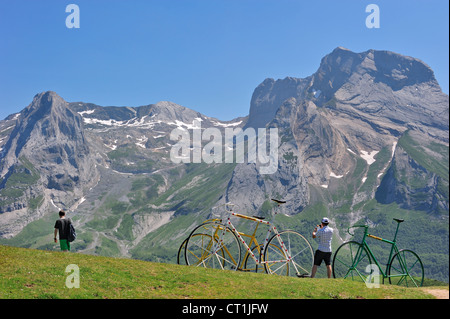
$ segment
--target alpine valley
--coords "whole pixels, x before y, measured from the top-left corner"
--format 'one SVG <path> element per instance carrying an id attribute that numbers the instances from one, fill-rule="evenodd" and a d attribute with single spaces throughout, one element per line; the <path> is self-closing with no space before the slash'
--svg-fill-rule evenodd
<path id="1" fill-rule="evenodd" d="M 334 249 L 351 236 L 345 230 L 355 223 L 369 223 L 371 234 L 392 240 L 396 225 L 392 218 L 404 218 L 398 237 L 398 247 L 415 250 L 423 259 L 426 277 L 448 282 L 449 266 L 449 97 L 441 89 L 430 67 L 418 59 L 387 51 L 368 50 L 359 54 L 339 46 L 323 58 L 317 71 L 307 78 L 266 79 L 254 90 L 248 116 L 230 121 L 221 121 L 168 101 L 136 107 L 101 106 L 83 102 L 67 102 L 54 91 L 38 93 L 27 108 L 0 121 L 0 244 L 49 250 L 59 249 L 53 242 L 53 228 L 59 209 L 65 209 L 74 222 L 78 236 L 72 247 L 75 252 L 174 263 L 181 243 L 195 226 L 211 216 L 211 209 L 227 202 L 237 204 L 235 210 L 245 214 L 269 216 L 272 212 L 271 198 L 287 200 L 276 220 L 279 229 L 294 229 L 305 235 L 316 249 L 310 233 L 323 216 L 327 216 L 336 230 L 333 245 Z M 278 128 L 278 168 L 274 174 L 261 174 L 257 163 L 174 163 L 169 156 L 175 142 L 169 135 L 175 127 L 192 131 L 195 122 L 203 128 L 238 129 Z M 390 247 L 375 239 L 369 244 L 380 260 L 386 260 Z M 241 227 L 251 226 L 247 220 Z"/>

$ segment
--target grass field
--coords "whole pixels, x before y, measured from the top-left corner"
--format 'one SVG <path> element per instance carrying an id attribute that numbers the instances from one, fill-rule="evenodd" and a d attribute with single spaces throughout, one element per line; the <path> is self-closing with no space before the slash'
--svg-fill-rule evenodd
<path id="1" fill-rule="evenodd" d="M 419 288 L 419 289 L 382 285 L 378 288 L 369 289 L 364 284 L 333 279 L 290 278 L 260 274 L 214 270 L 177 265 L 149 262 L 130 259 L 103 257 L 73 253 L 66 253 L 20 248 L 0 245 L 0 299 L 206 299 L 427 299 L 436 297 L 425 291 L 435 288 L 448 291 L 448 286 Z M 76 274 L 71 270 L 66 273 L 66 266 L 75 265 L 79 268 L 79 288 L 67 288 L 66 280 Z"/>

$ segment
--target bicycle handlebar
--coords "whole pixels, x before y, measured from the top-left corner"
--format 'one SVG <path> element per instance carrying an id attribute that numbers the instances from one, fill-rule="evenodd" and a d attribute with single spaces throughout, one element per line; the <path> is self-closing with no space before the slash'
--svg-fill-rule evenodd
<path id="1" fill-rule="evenodd" d="M 352 236 L 354 236 L 354 233 L 351 233 L 350 230 L 352 228 L 357 228 L 361 227 L 368 228 L 368 225 L 355 225 L 351 226 L 347 228 L 347 232 Z"/>
<path id="2" fill-rule="evenodd" d="M 220 217 L 220 211 L 218 214 L 213 212 L 215 211 L 215 210 L 224 206 L 225 206 L 225 210 L 231 213 L 234 206 L 238 206 L 239 208 L 239 205 L 229 202 L 211 208 L 211 214 L 215 216 Z"/>

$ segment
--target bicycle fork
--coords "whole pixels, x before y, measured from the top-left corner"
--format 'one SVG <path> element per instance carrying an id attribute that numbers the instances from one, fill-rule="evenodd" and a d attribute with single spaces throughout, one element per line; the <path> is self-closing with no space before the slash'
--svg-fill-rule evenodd
<path id="1" fill-rule="evenodd" d="M 222 250 L 228 255 L 231 260 L 232 258 L 231 263 L 236 263 L 236 262 L 232 256 L 232 255 L 226 247 L 224 241 L 225 236 L 227 229 L 227 228 L 224 224 L 221 228 L 222 231 L 218 234 L 219 236 L 217 241 L 212 241 L 216 243 L 214 243 L 211 249 L 211 255 L 210 259 L 215 257 L 219 263 L 219 264 L 223 271 L 224 268 L 222 264 L 226 262 L 226 258 L 221 258 L 223 259 L 222 261 L 219 253 L 217 253 L 221 250 Z M 235 267 L 231 266 L 231 268 L 236 268 L 233 270 L 236 270 L 238 265 Z M 214 234 L 213 239 L 215 235 L 216 234 Z"/>
<path id="2" fill-rule="evenodd" d="M 358 249 L 355 256 L 351 266 L 349 268 L 344 278 L 345 279 L 351 274 L 352 277 L 353 275 L 353 271 L 356 271 L 357 275 L 364 281 L 367 279 L 364 276 L 356 267 L 362 259 L 364 251 L 364 247 L 362 244 Z"/>

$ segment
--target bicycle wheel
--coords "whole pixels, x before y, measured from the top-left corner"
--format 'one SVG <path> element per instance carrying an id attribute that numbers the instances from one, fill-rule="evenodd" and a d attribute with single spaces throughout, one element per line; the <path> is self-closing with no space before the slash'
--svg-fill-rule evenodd
<path id="1" fill-rule="evenodd" d="M 217 222 L 211 222 L 200 225 L 194 229 L 188 238 L 185 247 L 185 256 L 186 264 L 208 268 L 235 270 L 238 268 L 241 256 L 241 248 L 237 236 L 228 228 Z"/>
<path id="2" fill-rule="evenodd" d="M 177 257 L 177 264 L 181 265 L 182 262 L 185 262 L 185 254 L 184 256 L 185 250 L 185 246 L 187 241 L 189 237 L 187 237 L 182 243 L 180 246 L 178 250 Z M 207 220 L 202 223 L 208 223 L 214 220 Z"/>
<path id="3" fill-rule="evenodd" d="M 251 250 L 251 253 L 246 253 L 244 257 L 243 266 L 242 271 L 261 273 L 265 272 L 265 267 L 261 264 L 263 253 L 262 255 L 263 245 L 258 245 L 260 246 L 254 246 Z M 272 245 L 272 249 L 278 250 L 278 254 L 283 254 L 281 249 L 277 246 Z M 255 262 L 253 258 L 252 259 L 250 254 L 253 253 L 255 257 L 259 259 L 259 264 Z"/>
<path id="4" fill-rule="evenodd" d="M 265 249 L 263 257 L 264 261 L 264 266 L 267 273 L 272 274 L 284 275 L 296 277 L 304 277 L 309 276 L 312 268 L 313 260 L 313 251 L 311 246 L 304 236 L 295 231 L 287 230 L 273 236 L 269 241 Z"/>
<path id="5" fill-rule="evenodd" d="M 339 247 L 333 257 L 332 270 L 334 278 L 340 278 L 357 281 L 366 282 L 367 278 L 370 274 L 366 272 L 368 266 L 371 265 L 371 258 L 366 248 L 362 244 L 355 241 L 351 241 L 343 244 Z"/>
<path id="6" fill-rule="evenodd" d="M 399 250 L 393 257 L 389 265 L 388 270 L 388 275 L 390 284 L 408 287 L 420 287 L 423 285 L 424 275 L 424 269 L 423 264 L 419 256 L 414 252 L 410 250 Z"/>
<path id="7" fill-rule="evenodd" d="M 179 264 L 180 265 L 182 260 L 185 261 L 184 253 L 185 251 L 185 245 L 187 241 L 188 238 L 186 238 L 182 243 L 179 248 L 177 255 L 177 264 Z"/>

